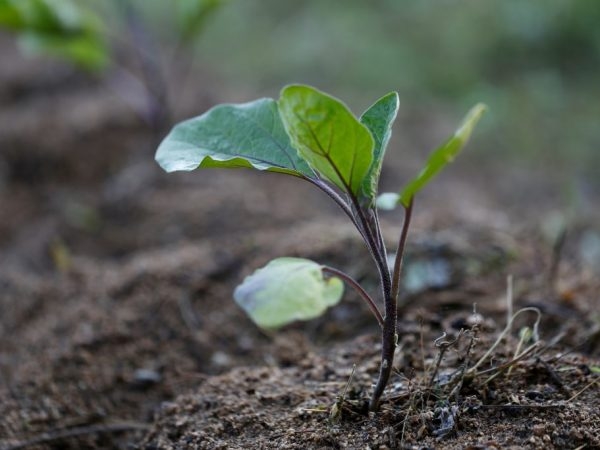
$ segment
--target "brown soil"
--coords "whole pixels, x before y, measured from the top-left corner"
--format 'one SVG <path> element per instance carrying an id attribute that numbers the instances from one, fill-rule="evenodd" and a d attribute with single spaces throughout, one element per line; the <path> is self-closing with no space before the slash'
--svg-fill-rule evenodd
<path id="1" fill-rule="evenodd" d="M 444 266 L 442 279 L 429 280 L 404 297 L 395 371 L 379 414 L 366 413 L 365 404 L 378 370 L 378 329 L 367 308 L 349 291 L 343 302 L 318 320 L 293 325 L 271 336 L 259 331 L 231 300 L 231 292 L 242 277 L 274 256 L 299 255 L 343 268 L 376 293 L 375 276 L 364 246 L 336 208 L 311 187 L 281 176 L 239 171 L 165 176 L 154 164 L 151 134 L 103 84 L 54 65 L 24 61 L 3 41 L 2 57 L 15 63 L 0 67 L 0 444 L 0 449 L 93 449 L 378 448 L 600 448 L 600 319 L 598 315 L 600 284 L 597 268 L 581 258 L 581 243 L 600 223 L 591 216 L 575 221 L 558 259 L 536 224 L 553 202 L 542 195 L 505 207 L 506 197 L 485 176 L 466 173 L 440 180 L 438 192 L 429 191 L 418 206 L 406 268 Z M 515 362 L 514 355 L 536 341 L 519 338 L 519 331 L 535 323 L 535 312 L 524 313 L 483 363 L 472 370 L 507 325 L 506 276 L 515 276 L 513 308 L 536 307 L 542 313 L 537 344 Z M 187 99 L 197 113 L 216 101 L 198 91 Z M 392 244 L 402 216 L 393 213 L 383 221 Z M 555 277 L 550 276 L 553 257 L 560 262 Z"/>

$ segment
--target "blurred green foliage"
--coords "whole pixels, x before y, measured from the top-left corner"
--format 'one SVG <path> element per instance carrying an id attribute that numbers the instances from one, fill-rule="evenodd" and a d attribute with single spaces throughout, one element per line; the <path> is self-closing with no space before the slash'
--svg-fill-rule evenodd
<path id="1" fill-rule="evenodd" d="M 484 125 L 486 135 L 479 140 L 495 154 L 510 159 L 575 171 L 600 179 L 600 133 L 597 121 L 600 116 L 600 2 L 579 0 L 546 0 L 542 2 L 528 2 L 521 0 L 496 0 L 483 2 L 476 0 L 389 0 L 329 2 L 314 0 L 283 2 L 276 0 L 244 0 L 230 3 L 209 25 L 198 49 L 200 61 L 222 74 L 222 79 L 252 91 L 263 90 L 269 93 L 282 84 L 299 81 L 315 84 L 359 105 L 356 110 L 364 108 L 367 99 L 382 91 L 399 90 L 402 102 L 401 109 L 445 104 L 444 110 L 456 117 L 471 104 L 480 101 L 490 105 L 490 119 Z"/>
<path id="2" fill-rule="evenodd" d="M 8 29 L 17 34 L 21 46 L 26 52 L 38 54 L 46 54 L 64 58 L 86 69 L 95 70 L 104 68 L 109 61 L 108 49 L 102 35 L 102 24 L 98 17 L 71 0 L 0 0 L 0 27 Z"/>
<path id="3" fill-rule="evenodd" d="M 176 0 L 169 2 L 158 2 L 154 0 L 110 0 L 99 2 L 95 0 L 0 0 L 0 27 L 8 30 L 16 34 L 23 49 L 29 53 L 60 57 L 85 69 L 96 71 L 104 69 L 109 65 L 113 56 L 110 44 L 118 43 L 129 40 L 125 33 L 130 31 L 132 17 L 136 22 L 139 14 L 157 37 L 171 40 L 178 39 L 177 46 L 189 45 L 201 33 L 207 20 L 226 0 Z"/>

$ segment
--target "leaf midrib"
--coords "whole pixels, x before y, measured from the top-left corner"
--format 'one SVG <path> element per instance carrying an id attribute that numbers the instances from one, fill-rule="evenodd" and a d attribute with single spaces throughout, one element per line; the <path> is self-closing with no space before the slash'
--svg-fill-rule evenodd
<path id="1" fill-rule="evenodd" d="M 316 152 L 312 148 L 311 150 L 320 156 L 326 159 L 334 170 L 336 174 L 342 183 L 349 194 L 353 194 L 351 187 L 352 185 L 352 178 L 354 173 L 354 169 L 356 157 L 356 151 L 353 152 L 353 157 L 351 167 L 350 176 L 350 180 L 346 181 L 340 172 L 337 166 L 331 158 L 330 155 L 330 151 L 326 151 L 322 146 L 316 134 L 311 125 L 307 122 L 294 110 L 293 113 L 299 121 L 305 125 L 308 129 L 321 152 L 322 153 Z M 333 138 L 333 125 L 331 122 L 330 140 L 329 147 L 331 147 L 331 141 Z"/>

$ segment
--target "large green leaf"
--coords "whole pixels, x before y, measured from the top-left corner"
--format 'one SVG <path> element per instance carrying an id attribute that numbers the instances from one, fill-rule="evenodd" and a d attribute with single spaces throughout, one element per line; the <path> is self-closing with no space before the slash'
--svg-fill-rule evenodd
<path id="1" fill-rule="evenodd" d="M 374 139 L 373 160 L 364 181 L 363 190 L 366 198 L 373 199 L 377 193 L 380 174 L 385 153 L 386 148 L 392 133 L 392 126 L 396 117 L 399 106 L 399 98 L 397 92 L 391 92 L 380 99 L 371 106 L 360 118 L 360 122 L 366 126 L 369 130 Z"/>
<path id="2" fill-rule="evenodd" d="M 487 108 L 482 104 L 478 104 L 470 110 L 457 130 L 446 142 L 432 153 L 426 162 L 425 166 L 419 174 L 404 187 L 399 196 L 399 202 L 407 207 L 416 193 L 420 191 L 423 187 L 449 163 L 453 161 L 460 151 L 468 141 L 475 126 Z"/>
<path id="3" fill-rule="evenodd" d="M 340 101 L 309 86 L 293 85 L 283 88 L 278 102 L 282 119 L 292 144 L 317 173 L 344 191 L 358 197 L 362 196 L 362 184 L 369 171 L 373 157 L 374 140 L 368 129 L 356 119 L 347 107 Z"/>
<path id="4" fill-rule="evenodd" d="M 285 257 L 275 259 L 246 278 L 241 285 L 237 287 L 234 293 L 235 300 L 259 327 L 267 329 L 274 329 L 285 325 L 297 320 L 307 320 L 315 318 L 324 313 L 327 308 L 336 304 L 340 301 L 343 293 L 343 282 L 337 278 L 324 279 L 320 264 L 306 259 Z"/>
<path id="5" fill-rule="evenodd" d="M 314 173 L 293 148 L 282 124 L 276 102 L 271 99 L 260 99 L 249 103 L 233 105 L 220 105 L 215 107 L 198 117 L 182 122 L 174 127 L 158 148 L 155 159 L 166 172 L 182 170 L 187 171 L 202 167 L 218 167 L 229 168 L 246 167 L 301 176 L 314 177 Z"/>

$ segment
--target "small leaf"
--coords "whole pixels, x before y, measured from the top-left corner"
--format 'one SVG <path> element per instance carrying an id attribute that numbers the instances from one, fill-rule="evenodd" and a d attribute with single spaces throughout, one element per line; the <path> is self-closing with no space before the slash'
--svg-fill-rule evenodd
<path id="1" fill-rule="evenodd" d="M 378 209 L 385 210 L 391 210 L 395 209 L 400 199 L 400 195 L 396 193 L 383 193 L 377 197 L 376 201 L 376 205 Z"/>
<path id="2" fill-rule="evenodd" d="M 429 157 L 425 166 L 418 176 L 408 183 L 401 192 L 399 201 L 407 208 L 414 196 L 418 192 L 436 175 L 449 163 L 453 161 L 456 156 L 468 141 L 475 126 L 487 108 L 482 104 L 478 104 L 472 108 L 464 119 L 458 130 L 440 147 L 433 152 Z"/>
<path id="3" fill-rule="evenodd" d="M 362 185 L 372 163 L 374 141 L 368 129 L 355 118 L 347 107 L 338 100 L 311 87 L 300 85 L 291 85 L 283 89 L 278 103 L 282 119 L 292 144 L 315 171 L 338 187 L 343 191 L 358 197 L 362 196 Z"/>
<path id="4" fill-rule="evenodd" d="M 337 278 L 324 279 L 320 265 L 310 260 L 299 258 L 284 257 L 275 259 L 246 278 L 241 285 L 237 287 L 234 293 L 235 300 L 259 327 L 267 329 L 278 328 L 297 320 L 308 320 L 318 317 L 324 313 L 327 308 L 336 304 L 340 301 L 343 293 L 343 282 Z"/>
<path id="5" fill-rule="evenodd" d="M 260 99 L 249 103 L 233 105 L 218 105 L 200 116 L 177 124 L 160 145 L 156 154 L 156 160 L 163 169 L 168 172 L 183 170 L 188 171 L 201 167 L 237 168 L 242 167 L 285 173 L 300 176 L 314 177 L 314 173 L 291 145 L 281 121 L 276 102 L 271 99 Z"/>
<path id="6" fill-rule="evenodd" d="M 380 99 L 371 106 L 360 118 L 360 122 L 366 126 L 369 130 L 374 139 L 374 144 L 373 159 L 368 174 L 365 178 L 363 187 L 363 191 L 366 198 L 373 199 L 376 195 L 378 188 L 379 179 L 386 148 L 392 133 L 392 126 L 397 115 L 399 104 L 399 98 L 397 92 L 391 92 Z"/>

